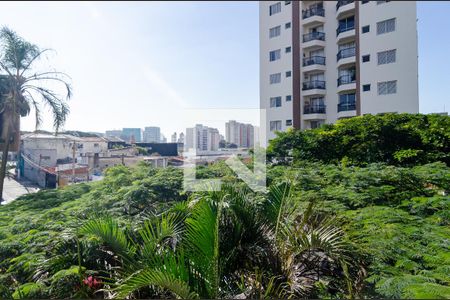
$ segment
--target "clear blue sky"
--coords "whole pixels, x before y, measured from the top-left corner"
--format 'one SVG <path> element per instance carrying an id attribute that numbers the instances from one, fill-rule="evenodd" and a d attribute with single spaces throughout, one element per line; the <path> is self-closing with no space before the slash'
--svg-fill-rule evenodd
<path id="1" fill-rule="evenodd" d="M 41 46 L 56 49 L 58 54 L 51 59 L 53 66 L 70 74 L 73 80 L 74 96 L 71 102 L 71 113 L 65 128 L 74 130 L 97 131 L 126 127 L 160 126 L 167 138 L 172 132 L 184 129 L 181 120 L 184 108 L 258 108 L 259 102 L 258 2 L 194 2 L 82 3 L 1 3 L 0 5 L 0 25 L 7 25 L 29 40 Z M 448 92 L 444 90 L 450 87 L 450 78 L 447 74 L 450 65 L 450 2 L 418 2 L 419 34 L 419 73 L 420 111 L 426 113 L 448 110 L 450 106 Z M 34 119 L 30 117 L 22 121 L 23 129 L 33 129 Z M 43 129 L 51 129 L 51 121 L 43 124 Z"/>

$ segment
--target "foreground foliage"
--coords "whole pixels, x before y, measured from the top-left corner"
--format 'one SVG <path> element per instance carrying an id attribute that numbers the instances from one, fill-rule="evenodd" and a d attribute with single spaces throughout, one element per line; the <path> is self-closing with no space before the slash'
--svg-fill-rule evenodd
<path id="1" fill-rule="evenodd" d="M 299 162 L 291 166 L 276 166 L 268 169 L 270 191 L 267 195 L 251 193 L 221 163 L 200 170 L 200 177 L 221 176 L 227 180 L 222 192 L 185 194 L 181 192 L 182 171 L 172 168 L 157 170 L 145 165 L 131 169 L 121 166 L 109 169 L 103 181 L 41 192 L 26 196 L 0 208 L 0 298 L 134 297 L 138 298 L 291 297 L 335 297 L 450 298 L 449 207 L 450 172 L 444 162 L 412 167 L 401 167 L 372 164 L 362 167 L 355 167 Z"/>

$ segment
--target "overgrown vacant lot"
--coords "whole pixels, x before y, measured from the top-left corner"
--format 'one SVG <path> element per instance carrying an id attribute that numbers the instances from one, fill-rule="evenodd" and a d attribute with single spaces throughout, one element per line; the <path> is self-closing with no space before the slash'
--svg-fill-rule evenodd
<path id="1" fill-rule="evenodd" d="M 294 159 L 274 159 L 268 170 L 269 193 L 265 194 L 252 193 L 222 162 L 198 169 L 199 178 L 222 177 L 225 184 L 222 191 L 207 193 L 182 193 L 182 171 L 174 168 L 156 170 L 144 164 L 131 169 L 120 166 L 109 169 L 103 181 L 41 192 L 26 196 L 0 208 L 0 298 L 66 298 L 73 297 L 190 298 L 245 297 L 252 298 L 275 297 L 342 298 L 346 297 L 387 298 L 450 298 L 450 237 L 449 210 L 450 170 L 446 163 L 447 132 L 445 122 L 428 125 L 433 135 L 422 134 L 426 143 L 435 145 L 435 156 L 422 155 L 420 151 L 405 151 L 413 146 L 397 147 L 391 156 L 381 156 L 356 163 L 354 157 L 315 157 L 308 161 L 302 159 L 301 154 L 317 142 L 312 141 L 340 133 L 324 134 L 329 128 L 307 132 L 309 144 L 292 144 Z M 360 153 L 362 140 L 349 139 L 332 139 L 355 150 L 347 153 Z M 374 127 L 359 128 L 355 123 L 363 124 L 360 117 L 337 126 L 350 126 L 355 136 Z M 383 121 L 373 119 L 382 127 L 367 135 L 378 134 L 379 139 L 393 131 L 383 130 Z M 400 115 L 395 128 L 408 128 L 404 116 Z M 289 133 L 300 139 L 298 133 Z M 276 157 L 272 147 L 271 158 Z"/>

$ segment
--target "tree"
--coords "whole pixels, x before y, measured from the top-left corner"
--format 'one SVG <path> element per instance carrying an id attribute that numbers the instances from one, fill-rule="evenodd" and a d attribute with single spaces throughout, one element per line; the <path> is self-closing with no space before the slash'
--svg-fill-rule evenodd
<path id="1" fill-rule="evenodd" d="M 37 129 L 42 121 L 41 106 L 47 106 L 52 113 L 54 129 L 57 132 L 65 122 L 70 110 L 66 101 L 72 96 L 72 89 L 68 82 L 69 76 L 64 73 L 47 69 L 41 69 L 37 71 L 37 63 L 50 49 L 41 49 L 37 46 L 25 40 L 16 33 L 7 27 L 3 27 L 0 31 L 0 74 L 2 79 L 0 83 L 2 93 L 0 96 L 0 113 L 2 117 L 3 125 L 3 135 L 5 139 L 2 151 L 2 160 L 0 172 L 0 203 L 2 200 L 4 179 L 6 174 L 7 155 L 9 151 L 13 138 L 14 122 L 21 117 L 26 116 L 34 109 Z M 64 91 L 65 96 L 60 96 L 60 91 Z"/>

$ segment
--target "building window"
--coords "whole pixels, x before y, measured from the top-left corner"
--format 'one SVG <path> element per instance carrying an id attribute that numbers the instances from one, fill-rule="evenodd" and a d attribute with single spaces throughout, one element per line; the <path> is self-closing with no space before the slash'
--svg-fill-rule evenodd
<path id="1" fill-rule="evenodd" d="M 281 96 L 277 96 L 279 97 L 271 97 L 270 100 L 270 106 L 271 108 L 276 107 L 281 107 Z"/>
<path id="2" fill-rule="evenodd" d="M 278 121 L 270 121 L 270 131 L 280 131 L 281 129 L 281 120 L 276 120 Z"/>
<path id="3" fill-rule="evenodd" d="M 292 100 L 292 96 L 291 95 L 287 95 L 286 98 L 287 103 L 288 102 Z"/>
<path id="4" fill-rule="evenodd" d="M 386 0 L 384 1 L 377 1 L 377 5 L 382 4 L 389 2 L 390 2 L 390 0 Z"/>
<path id="5" fill-rule="evenodd" d="M 377 22 L 377 35 L 395 31 L 396 25 L 396 19 L 394 18 L 386 20 L 385 21 Z"/>
<path id="6" fill-rule="evenodd" d="M 321 127 L 321 125 L 325 124 L 322 122 L 324 121 L 315 120 L 311 120 L 310 123 L 310 127 L 311 129 L 315 129 Z"/>
<path id="7" fill-rule="evenodd" d="M 290 53 L 291 51 L 291 47 L 286 47 L 285 49 L 285 53 Z"/>
<path id="8" fill-rule="evenodd" d="M 286 75 L 285 73 L 286 77 L 291 77 L 292 73 L 291 75 L 291 71 L 286 71 Z"/>
<path id="9" fill-rule="evenodd" d="M 274 74 L 270 74 L 270 84 L 276 84 L 281 82 L 281 73 L 276 73 Z"/>
<path id="10" fill-rule="evenodd" d="M 395 94 L 397 91 L 397 81 L 396 80 L 394 81 L 379 82 L 378 84 L 378 95 Z"/>
<path id="11" fill-rule="evenodd" d="M 275 61 L 280 59 L 281 57 L 281 51 L 279 48 L 278 50 L 270 51 L 269 57 L 270 61 Z"/>
<path id="12" fill-rule="evenodd" d="M 362 3 L 363 4 L 365 4 L 369 2 L 368 0 L 363 0 Z"/>
<path id="13" fill-rule="evenodd" d="M 278 3 L 271 5 L 270 4 L 269 11 L 269 15 L 271 16 L 277 13 L 281 12 L 281 2 L 278 2 Z"/>
<path id="14" fill-rule="evenodd" d="M 363 55 L 362 58 L 362 62 L 369 62 L 370 60 L 370 55 Z"/>
<path id="15" fill-rule="evenodd" d="M 362 33 L 368 33 L 370 30 L 370 25 L 365 25 L 367 26 L 363 26 L 362 29 Z"/>
<path id="16" fill-rule="evenodd" d="M 279 36 L 281 33 L 281 26 L 275 26 L 277 27 L 270 28 L 269 31 L 269 38 L 271 38 Z"/>
<path id="17" fill-rule="evenodd" d="M 292 126 L 292 120 L 286 120 L 286 126 Z"/>
<path id="18" fill-rule="evenodd" d="M 364 92 L 369 91 L 370 91 L 370 84 L 364 84 L 362 87 Z"/>
<path id="19" fill-rule="evenodd" d="M 285 1 L 285 5 L 287 5 L 291 4 L 291 1 Z"/>
<path id="20" fill-rule="evenodd" d="M 291 28 L 291 22 L 289 22 L 285 24 L 285 29 L 287 29 Z"/>
<path id="21" fill-rule="evenodd" d="M 396 61 L 396 49 L 392 49 L 394 50 L 391 50 L 380 52 L 377 53 L 378 63 L 378 65 L 393 63 Z"/>

